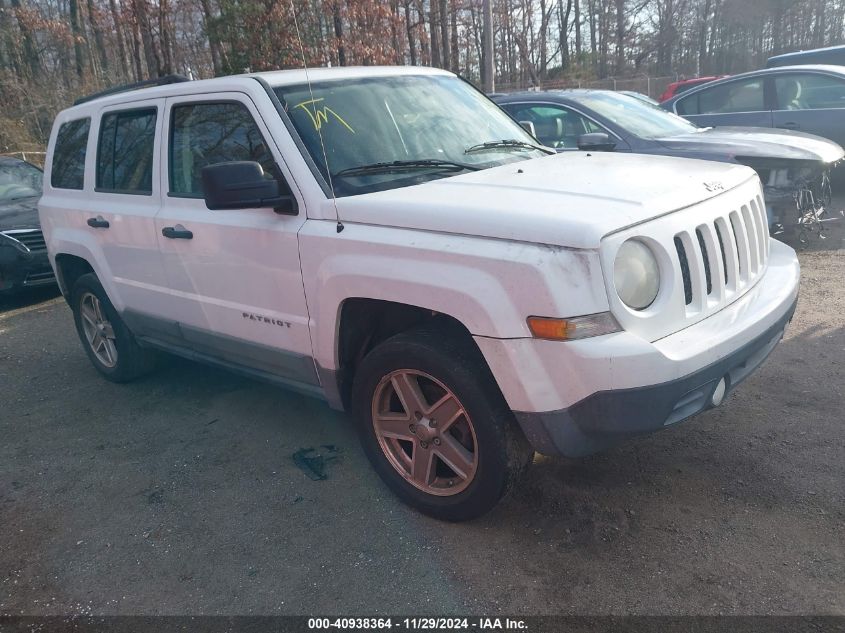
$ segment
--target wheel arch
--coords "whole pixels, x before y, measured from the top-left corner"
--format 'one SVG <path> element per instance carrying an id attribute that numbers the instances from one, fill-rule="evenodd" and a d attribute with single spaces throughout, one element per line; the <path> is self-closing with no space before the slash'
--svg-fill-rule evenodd
<path id="1" fill-rule="evenodd" d="M 324 368 L 318 362 L 318 370 L 330 404 L 337 409 L 349 409 L 352 384 L 357 367 L 368 352 L 380 343 L 398 334 L 420 327 L 424 327 L 442 331 L 444 335 L 459 338 L 470 344 L 489 371 L 486 361 L 466 325 L 452 315 L 421 306 L 401 302 L 363 297 L 347 297 L 338 307 L 335 359 L 335 369 Z"/>
<path id="2" fill-rule="evenodd" d="M 55 271 L 60 288 L 66 300 L 70 300 L 70 294 L 76 281 L 83 275 L 90 273 L 96 274 L 94 269 L 87 259 L 79 256 L 66 253 L 58 253 L 55 257 Z"/>

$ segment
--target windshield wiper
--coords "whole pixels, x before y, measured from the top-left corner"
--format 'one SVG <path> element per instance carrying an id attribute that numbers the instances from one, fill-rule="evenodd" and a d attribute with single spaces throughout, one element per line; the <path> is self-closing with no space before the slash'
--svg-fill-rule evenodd
<path id="1" fill-rule="evenodd" d="M 466 154 L 482 151 L 498 149 L 537 150 L 549 154 L 555 154 L 554 150 L 530 143 L 513 139 L 502 139 L 504 140 L 491 141 L 471 146 L 467 148 L 464 152 Z"/>
<path id="2" fill-rule="evenodd" d="M 475 171 L 480 169 L 480 167 L 464 163 L 453 161 L 437 159 L 415 159 L 413 160 L 400 160 L 389 162 L 380 162 L 343 169 L 332 175 L 333 177 L 344 176 L 351 176 L 367 174 L 399 172 L 420 169 L 429 169 L 434 168 L 455 171 L 461 171 L 466 170 Z"/>

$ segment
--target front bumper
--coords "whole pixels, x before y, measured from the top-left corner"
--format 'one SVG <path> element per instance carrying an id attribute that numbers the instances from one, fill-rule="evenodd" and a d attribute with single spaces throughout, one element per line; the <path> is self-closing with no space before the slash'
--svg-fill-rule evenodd
<path id="1" fill-rule="evenodd" d="M 763 363 L 783 336 L 787 324 L 792 318 L 797 301 L 777 322 L 761 335 L 728 356 L 688 376 L 657 385 L 596 393 L 564 410 L 540 413 L 517 412 L 516 417 L 537 451 L 546 454 L 562 454 L 572 458 L 594 453 L 639 435 L 650 433 L 682 421 L 712 406 L 712 398 L 720 380 L 725 379 L 726 395 Z"/>
<path id="2" fill-rule="evenodd" d="M 532 339 L 493 340 L 480 337 L 476 339 L 506 399 L 530 442 L 539 453 L 582 457 L 633 437 L 675 424 L 711 406 L 711 398 L 720 379 L 724 378 L 729 392 L 766 359 L 782 337 L 797 302 L 799 270 L 795 252 L 785 244 L 772 239 L 767 271 L 748 293 L 705 320 L 651 343 L 627 332 L 562 343 Z"/>
<path id="3" fill-rule="evenodd" d="M 27 288 L 55 284 L 56 280 L 46 250 L 33 251 L 26 253 L 10 245 L 0 243 L 0 293 L 9 293 Z"/>

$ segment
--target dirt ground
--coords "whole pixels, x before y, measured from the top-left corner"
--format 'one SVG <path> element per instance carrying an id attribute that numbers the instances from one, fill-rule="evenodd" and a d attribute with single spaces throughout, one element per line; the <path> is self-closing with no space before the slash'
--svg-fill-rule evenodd
<path id="1" fill-rule="evenodd" d="M 481 520 L 455 526 L 428 519 L 397 503 L 368 467 L 348 420 L 318 401 L 175 358 L 149 378 L 124 386 L 99 379 L 77 341 L 68 307 L 52 293 L 32 294 L 0 306 L 0 614 L 382 614 L 386 613 L 527 614 L 845 614 L 845 417 L 843 410 L 845 339 L 845 227 L 837 227 L 829 239 L 800 251 L 803 276 L 799 308 L 784 340 L 765 365 L 720 407 L 686 423 L 604 454 L 580 460 L 539 458 L 518 493 Z M 313 447 L 327 454 L 336 446 L 336 458 L 327 463 L 325 481 L 307 479 L 291 458 L 298 449 Z"/>

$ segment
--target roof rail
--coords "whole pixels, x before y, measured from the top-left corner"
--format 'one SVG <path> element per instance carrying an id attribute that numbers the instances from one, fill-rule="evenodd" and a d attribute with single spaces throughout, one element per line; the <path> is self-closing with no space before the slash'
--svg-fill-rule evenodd
<path id="1" fill-rule="evenodd" d="M 154 78 L 130 84 L 114 87 L 79 98 L 75 100 L 73 105 L 78 105 L 89 102 L 102 97 L 136 90 L 149 87 L 160 86 L 190 81 L 190 79 L 180 74 L 173 74 L 165 76 Z"/>

